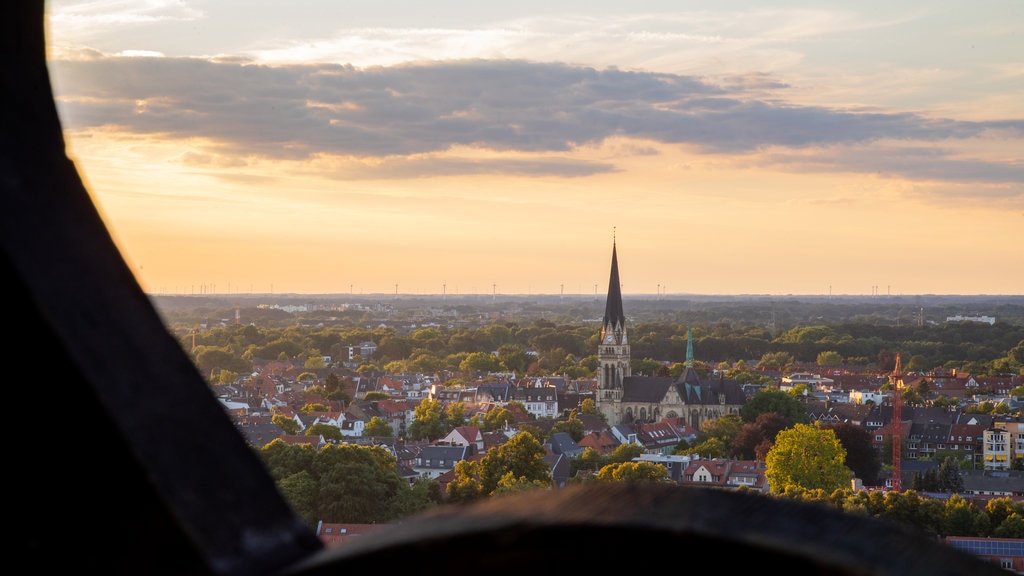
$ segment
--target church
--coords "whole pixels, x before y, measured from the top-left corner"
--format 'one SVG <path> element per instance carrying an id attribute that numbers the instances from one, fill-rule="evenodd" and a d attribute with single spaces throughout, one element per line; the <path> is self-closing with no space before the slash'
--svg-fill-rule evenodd
<path id="1" fill-rule="evenodd" d="M 615 240 L 613 240 L 611 270 L 606 305 L 598 348 L 598 366 L 596 405 L 609 424 L 655 422 L 665 418 L 682 418 L 686 424 L 699 430 L 704 421 L 713 420 L 727 414 L 737 414 L 747 398 L 737 382 L 718 377 L 706 382 L 702 380 L 693 365 L 692 335 L 688 335 L 686 367 L 679 377 L 635 376 L 631 375 L 630 348 L 622 299 Z"/>

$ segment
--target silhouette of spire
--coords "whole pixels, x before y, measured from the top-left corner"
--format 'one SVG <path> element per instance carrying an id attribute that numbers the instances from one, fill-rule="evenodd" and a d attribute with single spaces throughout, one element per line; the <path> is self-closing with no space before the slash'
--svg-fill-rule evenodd
<path id="1" fill-rule="evenodd" d="M 611 269 L 606 306 L 603 322 L 605 329 L 622 329 L 625 325 L 625 317 L 623 308 L 619 275 L 617 260 L 616 242 L 613 235 L 613 249 L 611 265 Z"/>

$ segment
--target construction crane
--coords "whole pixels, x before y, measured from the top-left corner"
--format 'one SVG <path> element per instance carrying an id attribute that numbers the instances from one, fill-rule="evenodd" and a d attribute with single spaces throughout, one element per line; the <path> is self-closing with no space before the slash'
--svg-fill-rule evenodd
<path id="1" fill-rule="evenodd" d="M 896 492 L 902 492 L 901 471 L 902 418 L 902 402 L 903 384 L 900 352 L 896 352 L 895 367 L 891 377 L 893 385 L 893 416 L 892 439 L 892 459 L 893 463 L 892 474 L 892 489 Z"/>

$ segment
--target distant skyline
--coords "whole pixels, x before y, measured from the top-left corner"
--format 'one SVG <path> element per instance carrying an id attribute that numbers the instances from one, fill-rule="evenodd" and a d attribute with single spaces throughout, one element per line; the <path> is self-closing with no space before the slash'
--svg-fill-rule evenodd
<path id="1" fill-rule="evenodd" d="M 524 2 L 512 3 L 294 0 L 286 2 L 51 0 L 47 2 L 48 64 L 69 151 L 129 266 L 146 292 L 173 294 L 281 293 L 314 294 L 605 294 L 614 239 L 624 294 L 822 295 L 1023 294 L 1024 278 L 1024 2 L 780 2 L 753 7 L 741 2 Z"/>

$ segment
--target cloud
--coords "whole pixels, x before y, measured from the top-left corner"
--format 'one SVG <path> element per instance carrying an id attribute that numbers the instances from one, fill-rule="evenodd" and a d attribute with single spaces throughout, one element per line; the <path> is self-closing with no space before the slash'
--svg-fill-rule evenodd
<path id="1" fill-rule="evenodd" d="M 191 58 L 95 57 L 84 60 L 62 60 L 49 63 L 61 80 L 57 98 L 65 128 L 75 130 L 112 127 L 132 133 L 174 139 L 200 138 L 213 143 L 217 154 L 299 160 L 324 155 L 359 158 L 388 158 L 379 166 L 418 176 L 431 172 L 430 163 L 411 157 L 469 147 L 498 152 L 544 155 L 565 153 L 615 137 L 688 146 L 708 154 L 750 154 L 765 150 L 827 149 L 838 146 L 854 147 L 857 155 L 799 159 L 822 168 L 891 171 L 915 177 L 1021 183 L 1021 166 L 954 158 L 952 152 L 934 145 L 981 137 L 995 130 L 1014 141 L 1024 136 L 1024 120 L 974 122 L 872 110 L 786 104 L 786 86 L 763 74 L 729 78 L 723 86 L 685 75 L 607 69 L 520 60 L 465 60 L 362 68 L 330 64 L 266 66 L 234 60 L 222 61 Z M 542 160 L 452 160 L 434 163 L 438 174 L 543 174 L 569 176 L 615 170 L 611 165 L 547 157 Z M 872 152 L 872 147 L 883 140 L 919 143 L 902 149 L 899 156 Z"/>

